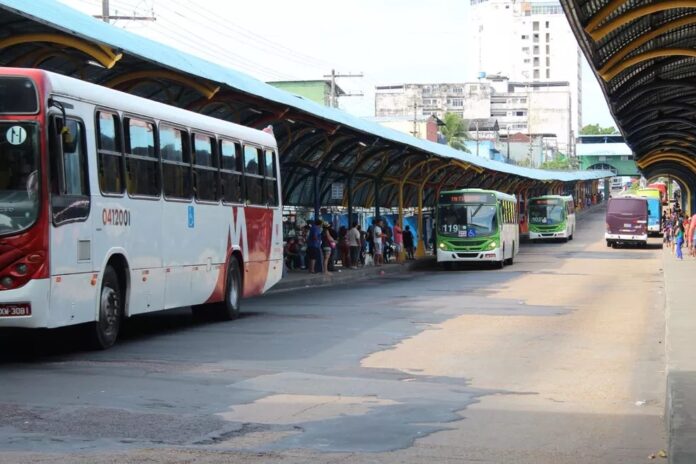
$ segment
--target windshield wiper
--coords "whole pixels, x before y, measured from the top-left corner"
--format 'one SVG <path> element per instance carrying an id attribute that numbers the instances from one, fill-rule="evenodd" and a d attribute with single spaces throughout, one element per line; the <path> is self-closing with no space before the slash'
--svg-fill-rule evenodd
<path id="1" fill-rule="evenodd" d="M 480 210 L 482 208 L 483 204 L 479 204 L 481 205 L 478 205 L 476 209 L 472 215 L 471 218 L 472 216 L 472 218 L 476 216 L 476 215 Z"/>

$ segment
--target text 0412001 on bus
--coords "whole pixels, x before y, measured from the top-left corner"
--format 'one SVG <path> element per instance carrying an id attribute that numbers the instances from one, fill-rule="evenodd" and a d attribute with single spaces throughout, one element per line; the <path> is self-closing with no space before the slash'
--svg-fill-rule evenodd
<path id="1" fill-rule="evenodd" d="M 40 70 L 4 68 L 0 69 L 0 327 L 51 328 L 85 323 L 95 347 L 106 348 L 115 342 L 123 318 L 137 314 L 190 305 L 198 312 L 208 312 L 230 320 L 238 314 L 241 297 L 262 294 L 278 281 L 282 274 L 282 249 L 279 171 L 276 142 L 273 135 Z"/>
<path id="2" fill-rule="evenodd" d="M 439 196 L 437 208 L 436 233 L 437 262 L 447 266 L 457 262 L 492 262 L 501 268 L 506 264 L 512 264 L 519 248 L 519 227 L 516 197 L 497 191 L 477 189 L 463 189 L 443 192 Z"/>

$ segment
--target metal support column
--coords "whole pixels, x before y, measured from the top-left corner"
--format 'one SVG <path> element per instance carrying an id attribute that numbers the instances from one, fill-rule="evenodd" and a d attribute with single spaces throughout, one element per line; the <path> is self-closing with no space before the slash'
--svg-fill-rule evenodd
<path id="1" fill-rule="evenodd" d="M 320 218 L 321 201 L 320 188 L 319 176 L 319 172 L 314 173 L 314 181 L 313 185 L 314 191 L 314 208 L 315 220 Z"/>
<path id="2" fill-rule="evenodd" d="M 375 179 L 375 184 L 374 189 L 375 187 L 374 197 L 375 219 L 379 219 L 380 217 L 380 195 L 379 197 L 380 181 L 382 179 Z"/>
<path id="3" fill-rule="evenodd" d="M 352 187 L 352 176 L 349 176 L 347 180 L 347 187 L 346 191 L 347 197 L 348 222 L 348 228 L 352 227 L 353 221 L 354 221 L 353 216 L 353 210 Z"/>

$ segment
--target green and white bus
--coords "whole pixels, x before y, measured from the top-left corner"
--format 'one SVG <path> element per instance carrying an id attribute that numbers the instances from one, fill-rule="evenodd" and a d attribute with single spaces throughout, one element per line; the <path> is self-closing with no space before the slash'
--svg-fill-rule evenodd
<path id="1" fill-rule="evenodd" d="M 576 225 L 574 200 L 572 196 L 548 195 L 529 199 L 528 204 L 528 218 L 529 236 L 530 240 L 555 239 L 561 239 L 565 241 L 572 240 L 574 235 Z"/>
<path id="2" fill-rule="evenodd" d="M 506 264 L 512 264 L 519 247 L 519 229 L 516 197 L 496 191 L 477 189 L 461 189 L 441 192 L 438 200 L 436 230 L 436 250 L 437 262 L 446 265 L 456 262 L 494 262 L 500 269 Z"/>

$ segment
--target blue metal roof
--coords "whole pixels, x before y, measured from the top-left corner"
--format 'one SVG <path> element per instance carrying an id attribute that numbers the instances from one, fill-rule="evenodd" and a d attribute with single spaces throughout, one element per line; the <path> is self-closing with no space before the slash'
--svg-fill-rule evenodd
<path id="1" fill-rule="evenodd" d="M 110 25 L 53 0 L 0 0 L 0 5 L 19 14 L 86 40 L 105 44 L 122 52 L 153 62 L 170 69 L 196 76 L 278 103 L 309 113 L 315 116 L 380 138 L 407 145 L 432 154 L 460 160 L 490 170 L 542 181 L 572 181 L 597 179 L 614 176 L 611 171 L 552 171 L 520 167 L 475 156 L 444 145 L 416 138 L 412 136 L 351 115 L 341 110 L 323 106 L 274 87 L 243 73 L 207 61 L 163 44 Z"/>

